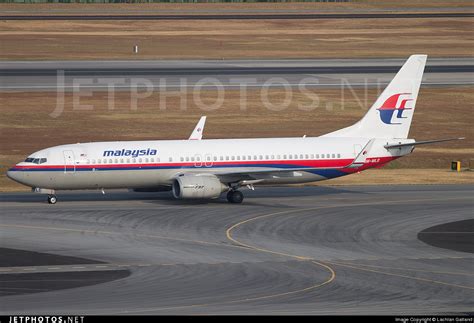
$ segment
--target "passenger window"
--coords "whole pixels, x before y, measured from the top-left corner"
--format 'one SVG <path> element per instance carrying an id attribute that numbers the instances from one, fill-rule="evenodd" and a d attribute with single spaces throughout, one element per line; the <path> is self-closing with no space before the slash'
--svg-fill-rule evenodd
<path id="1" fill-rule="evenodd" d="M 113 162 L 113 160 L 111 159 L 109 159 L 109 163 L 112 164 Z"/>
<path id="2" fill-rule="evenodd" d="M 242 160 L 246 161 L 244 160 L 246 160 L 246 156 L 244 156 L 246 155 L 242 156 Z"/>
<path id="3" fill-rule="evenodd" d="M 240 160 L 241 159 L 240 156 L 237 156 L 237 160 Z"/>
<path id="4" fill-rule="evenodd" d="M 335 158 L 335 154 L 332 154 L 332 158 Z"/>
<path id="5" fill-rule="evenodd" d="M 226 156 L 226 160 L 228 161 L 229 160 L 229 156 Z"/>
<path id="6" fill-rule="evenodd" d="M 304 158 L 303 154 L 300 154 L 300 159 L 304 159 Z"/>
<path id="7" fill-rule="evenodd" d="M 275 158 L 275 156 L 273 155 L 271 155 L 271 159 L 274 160 Z"/>
<path id="8" fill-rule="evenodd" d="M 130 165 L 130 159 L 128 157 L 126 161 L 128 165 L 129 163 Z"/>
<path id="9" fill-rule="evenodd" d="M 180 157 L 180 161 L 183 162 L 184 160 L 184 158 L 182 157 Z"/>
<path id="10" fill-rule="evenodd" d="M 97 164 L 101 164 L 101 159 L 98 159 L 97 162 Z"/>
<path id="11" fill-rule="evenodd" d="M 191 157 L 191 161 L 194 161 L 195 160 L 194 157 Z"/>
<path id="12" fill-rule="evenodd" d="M 337 154 L 337 157 L 340 158 L 341 158 L 341 154 Z"/>
<path id="13" fill-rule="evenodd" d="M 142 163 L 142 158 L 139 158 L 138 161 L 140 163 Z"/>
<path id="14" fill-rule="evenodd" d="M 249 154 L 247 157 L 248 160 L 251 160 L 251 156 Z"/>
<path id="15" fill-rule="evenodd" d="M 326 154 L 326 157 L 329 158 L 330 158 L 330 154 Z"/>
<path id="16" fill-rule="evenodd" d="M 287 155 L 283 155 L 283 159 L 287 159 Z"/>
<path id="17" fill-rule="evenodd" d="M 260 155 L 259 158 L 261 160 L 263 160 L 263 155 Z"/>
<path id="18" fill-rule="evenodd" d="M 309 155 L 307 153 L 305 156 L 306 159 L 309 159 Z"/>
<path id="19" fill-rule="evenodd" d="M 277 159 L 281 159 L 280 155 L 277 155 Z"/>
<path id="20" fill-rule="evenodd" d="M 154 158 L 151 158 L 150 161 L 152 163 L 154 163 Z"/>
<path id="21" fill-rule="evenodd" d="M 235 156 L 233 156 L 232 155 L 231 160 L 235 160 Z"/>
<path id="22" fill-rule="evenodd" d="M 225 157 L 221 156 L 219 157 L 220 161 L 223 161 L 225 159 L 223 158 Z"/>
<path id="23" fill-rule="evenodd" d="M 216 161 L 217 161 L 217 156 L 214 156 L 213 160 Z"/>
<path id="24" fill-rule="evenodd" d="M 169 162 L 172 162 L 173 160 L 173 158 L 171 157 L 169 157 Z"/>
<path id="25" fill-rule="evenodd" d="M 134 157 L 132 160 L 132 163 L 136 163 L 136 159 Z"/>
<path id="26" fill-rule="evenodd" d="M 269 158 L 268 154 L 267 156 L 266 154 L 265 159 L 268 160 Z"/>
<path id="27" fill-rule="evenodd" d="M 189 162 L 189 157 L 186 157 L 186 162 Z"/>
<path id="28" fill-rule="evenodd" d="M 314 159 L 315 157 L 315 155 L 313 154 L 311 154 L 311 159 Z"/>
<path id="29" fill-rule="evenodd" d="M 292 159 L 292 154 L 289 154 L 289 155 L 288 159 Z"/>
<path id="30" fill-rule="evenodd" d="M 124 163 L 124 159 L 122 159 L 124 158 L 120 159 L 120 163 Z"/>
<path id="31" fill-rule="evenodd" d="M 257 160 L 257 156 L 255 154 L 253 158 L 255 160 Z"/>

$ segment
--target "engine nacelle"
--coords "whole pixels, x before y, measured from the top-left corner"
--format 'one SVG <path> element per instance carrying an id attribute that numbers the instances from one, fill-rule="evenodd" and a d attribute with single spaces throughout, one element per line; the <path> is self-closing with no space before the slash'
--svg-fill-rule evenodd
<path id="1" fill-rule="evenodd" d="M 228 187 L 222 183 L 220 181 L 216 176 L 209 174 L 210 175 L 205 174 L 201 175 L 185 175 L 177 177 L 173 182 L 172 188 L 173 196 L 178 199 L 211 199 L 218 198 L 222 192 L 228 190 Z"/>

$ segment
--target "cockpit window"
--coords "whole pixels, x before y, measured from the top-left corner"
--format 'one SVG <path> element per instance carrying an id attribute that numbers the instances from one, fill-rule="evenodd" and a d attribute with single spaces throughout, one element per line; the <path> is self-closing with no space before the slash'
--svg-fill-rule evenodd
<path id="1" fill-rule="evenodd" d="M 47 159 L 45 158 L 26 158 L 25 161 L 26 162 L 38 164 L 42 164 L 47 162 Z"/>

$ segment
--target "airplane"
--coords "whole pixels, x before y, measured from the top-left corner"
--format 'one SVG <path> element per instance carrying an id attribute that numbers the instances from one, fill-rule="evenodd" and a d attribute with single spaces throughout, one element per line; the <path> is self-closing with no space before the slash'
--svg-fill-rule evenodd
<path id="1" fill-rule="evenodd" d="M 317 137 L 268 138 L 246 139 L 202 139 L 205 117 L 201 118 L 188 140 L 127 141 L 82 143 L 56 146 L 35 152 L 7 171 L 7 176 L 17 182 L 31 187 L 34 192 L 48 194 L 47 202 L 54 205 L 57 201 L 56 190 L 67 190 L 96 189 L 100 190 L 124 188 L 136 191 L 171 191 L 175 199 L 217 199 L 225 192 L 229 203 L 242 203 L 244 197 L 241 188 L 255 189 L 253 185 L 306 183 L 330 179 L 355 173 L 374 167 L 379 167 L 412 152 L 417 145 L 463 139 L 459 138 L 419 141 L 407 139 L 426 62 L 428 55 L 411 55 L 362 119 L 348 127 Z"/>

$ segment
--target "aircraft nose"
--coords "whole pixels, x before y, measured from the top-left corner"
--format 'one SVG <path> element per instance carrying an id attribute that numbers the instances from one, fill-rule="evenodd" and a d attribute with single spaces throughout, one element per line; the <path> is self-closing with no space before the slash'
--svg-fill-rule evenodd
<path id="1" fill-rule="evenodd" d="M 18 181 L 18 172 L 17 172 L 13 170 L 15 168 L 11 168 L 11 169 L 7 171 L 7 177 L 15 181 Z"/>

